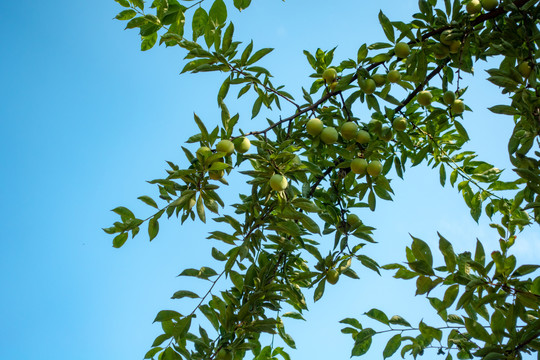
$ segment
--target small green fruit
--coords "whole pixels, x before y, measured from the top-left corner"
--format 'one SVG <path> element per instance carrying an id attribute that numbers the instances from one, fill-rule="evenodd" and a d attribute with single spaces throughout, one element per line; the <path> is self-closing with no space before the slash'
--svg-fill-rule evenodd
<path id="1" fill-rule="evenodd" d="M 456 99 L 456 96 L 454 92 L 452 91 L 446 91 L 443 95 L 443 102 L 447 105 L 452 105 Z"/>
<path id="2" fill-rule="evenodd" d="M 396 56 L 400 58 L 407 58 L 410 53 L 410 48 L 408 44 L 403 42 L 400 42 L 396 44 L 394 50 Z"/>
<path id="3" fill-rule="evenodd" d="M 357 158 L 351 161 L 351 163 L 350 168 L 351 166 L 351 171 L 356 174 L 360 174 L 361 175 L 366 173 L 366 169 L 368 165 L 367 161 L 365 159 Z"/>
<path id="4" fill-rule="evenodd" d="M 403 117 L 399 117 L 393 120 L 393 126 L 396 131 L 402 131 L 406 130 L 408 124 L 407 120 Z"/>
<path id="5" fill-rule="evenodd" d="M 217 354 L 215 358 L 217 360 L 232 360 L 232 353 L 229 351 L 225 349 L 221 349 Z"/>
<path id="6" fill-rule="evenodd" d="M 339 279 L 339 274 L 337 270 L 335 269 L 329 269 L 327 273 L 327 278 L 326 278 L 329 283 L 333 285 L 337 283 Z"/>
<path id="7" fill-rule="evenodd" d="M 310 135 L 314 136 L 318 136 L 322 131 L 324 126 L 323 123 L 320 119 L 316 118 L 312 118 L 307 122 L 306 126 L 306 130 Z"/>
<path id="8" fill-rule="evenodd" d="M 270 185 L 273 190 L 277 191 L 281 191 L 285 190 L 288 186 L 288 180 L 282 175 L 278 174 L 274 174 L 270 179 Z"/>
<path id="9" fill-rule="evenodd" d="M 353 226 L 359 223 L 360 221 L 359 217 L 355 214 L 348 214 L 347 219 L 347 223 L 351 226 Z"/>
<path id="10" fill-rule="evenodd" d="M 372 78 L 375 82 L 377 87 L 383 86 L 386 82 L 386 76 L 385 76 L 381 74 L 374 74 L 372 77 Z"/>
<path id="11" fill-rule="evenodd" d="M 371 131 L 376 132 L 374 133 L 379 134 L 382 128 L 382 122 L 376 119 L 372 119 L 368 125 Z"/>
<path id="12" fill-rule="evenodd" d="M 391 128 L 387 126 L 383 126 L 381 130 L 381 139 L 382 139 L 387 142 L 389 142 L 393 137 L 393 133 Z"/>
<path id="13" fill-rule="evenodd" d="M 357 135 L 356 138 L 356 142 L 358 142 L 360 144 L 367 144 L 371 139 L 370 133 L 364 130 L 360 130 Z"/>
<path id="14" fill-rule="evenodd" d="M 482 8 L 482 5 L 479 0 L 471 0 L 466 6 L 466 10 L 468 14 L 472 15 L 476 14 L 480 12 Z"/>
<path id="15" fill-rule="evenodd" d="M 462 100 L 456 99 L 451 106 L 451 109 L 453 113 L 458 114 L 458 115 L 463 113 L 465 109 L 465 106 Z"/>
<path id="16" fill-rule="evenodd" d="M 358 130 L 358 126 L 355 122 L 348 121 L 343 124 L 341 128 L 341 133 L 342 137 L 346 140 L 351 140 L 355 138 L 357 134 Z"/>
<path id="17" fill-rule="evenodd" d="M 209 173 L 209 177 L 214 180 L 219 180 L 224 177 L 225 171 L 223 170 L 210 170 Z"/>
<path id="18" fill-rule="evenodd" d="M 250 141 L 247 137 L 243 137 L 241 140 L 236 143 L 235 148 L 237 152 L 241 153 L 245 153 L 249 150 L 251 145 Z"/>
<path id="19" fill-rule="evenodd" d="M 375 160 L 371 162 L 370 162 L 367 167 L 367 173 L 371 176 L 377 176 L 381 173 L 382 169 L 382 165 L 380 161 L 376 160 Z"/>
<path id="20" fill-rule="evenodd" d="M 523 62 L 518 65 L 518 70 L 521 75 L 525 78 L 528 78 L 532 70 L 528 62 Z"/>
<path id="21" fill-rule="evenodd" d="M 434 54 L 435 58 L 440 60 L 445 58 L 449 56 L 450 50 L 448 47 L 440 43 L 438 43 L 434 45 L 432 49 Z"/>
<path id="22" fill-rule="evenodd" d="M 417 96 L 417 100 L 420 105 L 424 106 L 428 106 L 431 104 L 432 98 L 433 97 L 430 91 L 424 90 L 425 91 L 420 91 Z"/>
<path id="23" fill-rule="evenodd" d="M 449 46 L 453 40 L 451 39 L 452 35 L 452 30 L 445 30 L 441 33 L 440 37 L 440 41 L 445 45 Z"/>
<path id="24" fill-rule="evenodd" d="M 216 146 L 216 150 L 219 152 L 223 152 L 227 154 L 227 155 L 231 155 L 234 151 L 234 144 L 229 140 L 221 140 Z"/>
<path id="25" fill-rule="evenodd" d="M 449 49 L 450 53 L 454 54 L 458 53 L 462 45 L 462 44 L 460 40 L 452 40 L 452 41 L 449 46 Z"/>
<path id="26" fill-rule="evenodd" d="M 390 83 L 396 83 L 400 81 L 401 79 L 401 74 L 399 71 L 395 70 L 391 70 L 390 72 L 389 70 L 387 77 Z"/>
<path id="27" fill-rule="evenodd" d="M 365 79 L 360 85 L 361 89 L 363 90 L 365 94 L 372 94 L 374 93 L 376 88 L 376 84 L 374 80 L 372 79 Z"/>
<path id="28" fill-rule="evenodd" d="M 212 153 L 211 149 L 205 146 L 201 146 L 196 152 L 197 155 L 203 159 L 204 159 L 212 155 Z"/>
<path id="29" fill-rule="evenodd" d="M 338 139 L 338 134 L 337 130 L 333 127 L 327 127 L 322 130 L 322 131 L 320 135 L 321 140 L 326 144 L 334 144 Z"/>
<path id="30" fill-rule="evenodd" d="M 337 76 L 337 71 L 333 68 L 328 68 L 324 70 L 322 77 L 328 85 L 332 83 L 336 80 Z"/>
<path id="31" fill-rule="evenodd" d="M 494 9 L 498 6 L 498 0 L 481 0 L 482 7 L 487 11 L 490 11 Z"/>

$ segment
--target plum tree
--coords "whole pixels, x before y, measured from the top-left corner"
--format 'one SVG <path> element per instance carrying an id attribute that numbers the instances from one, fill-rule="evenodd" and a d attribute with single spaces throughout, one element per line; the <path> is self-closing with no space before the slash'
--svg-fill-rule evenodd
<path id="1" fill-rule="evenodd" d="M 124 9 L 116 18 L 140 32 L 142 50 L 148 50 L 158 43 L 181 49 L 186 58 L 182 73 L 213 73 L 224 81 L 216 86 L 219 120 L 194 118 L 199 132 L 186 135 L 182 164 L 170 162 L 165 177 L 150 182 L 156 186 L 159 200 L 146 196 L 139 197 L 153 212 L 139 217 L 122 205 L 112 210 L 121 218 L 103 231 L 114 236 L 113 247 L 120 248 L 146 225 L 150 239 L 157 237 L 162 216 L 206 223 L 209 212 L 215 215 L 209 239 L 216 241 L 209 259 L 201 259 L 201 267 L 184 269 L 180 275 L 209 281 L 207 289 L 178 290 L 172 298 L 192 297 L 197 304 L 159 312 L 155 319 L 163 329 L 146 355 L 145 359 L 249 359 L 266 360 L 290 357 L 283 347 L 276 347 L 262 333 L 273 334 L 291 348 L 296 345 L 285 329 L 288 320 L 301 319 L 308 308 L 307 295 L 318 301 L 341 276 L 358 280 L 358 271 L 368 271 L 405 280 L 417 295 L 426 296 L 425 316 L 412 325 L 400 315 L 389 316 L 380 309 L 362 310 L 366 317 L 342 319 L 343 333 L 352 337 L 351 357 L 380 351 L 385 359 L 399 352 L 410 357 L 443 355 L 446 359 L 521 359 L 540 350 L 540 264 L 520 264 L 514 253 L 522 230 L 540 225 L 540 84 L 537 77 L 540 8 L 535 0 L 469 0 L 420 0 L 412 21 L 391 20 L 381 11 L 378 18 L 386 40 L 371 44 L 361 44 L 343 59 L 335 59 L 334 50 L 304 50 L 309 76 L 293 90 L 273 83 L 280 80 L 260 63 L 273 49 L 256 47 L 252 41 L 244 43 L 227 16 L 234 7 L 240 11 L 252 5 L 250 0 L 222 1 L 156 0 L 147 4 L 142 0 L 115 0 Z M 414 236 L 399 262 L 382 265 L 365 250 L 371 246 L 395 246 L 395 242 L 377 238 L 374 228 L 363 222 L 365 211 L 378 211 L 377 202 L 393 200 L 392 180 L 399 176 L 408 182 L 407 171 L 413 165 L 436 169 L 442 186 L 454 186 L 474 220 L 485 218 L 496 232 L 487 255 L 482 242 L 460 242 L 460 252 L 440 233 L 435 246 Z M 469 122 L 475 113 L 465 111 L 469 74 L 485 76 L 473 70 L 477 61 L 490 60 L 485 83 L 497 86 L 507 101 L 489 107 L 490 112 L 507 116 L 508 125 L 513 127 L 506 144 L 493 143 L 507 151 L 511 166 L 503 178 L 501 169 L 483 160 L 467 144 Z M 226 203 L 221 197 L 227 185 L 241 197 L 238 203 Z M 253 119 L 247 132 L 239 124 L 246 112 Z M 374 337 L 385 339 L 384 349 L 370 349 Z M 236 99 L 251 96 L 248 111 Z M 231 114 L 228 105 L 233 103 L 240 113 Z M 422 210 L 411 204 L 410 209 L 422 217 Z M 215 290 L 218 281 L 224 290 Z"/>

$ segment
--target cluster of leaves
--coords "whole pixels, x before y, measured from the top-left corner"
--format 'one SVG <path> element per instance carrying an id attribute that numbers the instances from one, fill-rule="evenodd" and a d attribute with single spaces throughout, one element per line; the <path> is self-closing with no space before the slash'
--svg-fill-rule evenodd
<path id="1" fill-rule="evenodd" d="M 453 359 L 450 351 L 455 349 L 460 360 L 478 357 L 485 359 L 510 359 L 519 358 L 521 353 L 529 353 L 540 350 L 540 321 L 539 317 L 540 277 L 532 278 L 526 276 L 536 271 L 540 265 L 522 265 L 516 268 L 516 258 L 507 252 L 515 242 L 515 237 L 500 240 L 501 251 L 494 251 L 491 255 L 491 260 L 487 263 L 485 250 L 478 240 L 473 258 L 471 252 L 455 253 L 451 243 L 439 234 L 439 249 L 444 258 L 445 265 L 433 268 L 433 259 L 431 250 L 426 242 L 413 237 L 413 242 L 406 250 L 407 264 L 385 264 L 384 269 L 396 270 L 394 277 L 407 280 L 416 279 L 416 295 L 425 294 L 431 306 L 445 323 L 443 326 L 431 326 L 421 321 L 416 329 L 400 316 L 395 316 L 389 319 L 381 310 L 373 309 L 367 312 L 367 316 L 389 326 L 389 330 L 376 331 L 371 328 L 364 328 L 357 319 L 346 319 L 341 322 L 353 326 L 342 329 L 343 333 L 350 333 L 356 342 L 351 355 L 361 355 L 367 352 L 374 335 L 384 333 L 397 333 L 389 339 L 383 353 L 384 358 L 392 355 L 401 348 L 401 356 L 410 353 L 415 357 L 424 353 L 425 349 L 434 348 L 438 350 L 438 354 L 447 354 L 446 359 Z M 437 288 L 443 297 L 430 296 Z M 419 333 L 416 337 L 407 335 L 410 331 Z M 448 313 L 453 306 L 457 313 Z M 446 332 L 446 344 L 442 339 Z"/>
<path id="2" fill-rule="evenodd" d="M 302 313 L 307 310 L 305 292 L 313 287 L 315 302 L 323 296 L 327 282 L 334 285 L 340 275 L 359 278 L 353 267 L 357 265 L 381 273 L 378 262 L 362 253 L 363 247 L 374 242 L 372 229 L 355 215 L 365 208 L 375 211 L 377 199 L 392 200 L 391 173 L 403 178 L 406 168 L 424 163 L 439 170 L 442 187 L 448 180 L 462 195 L 476 222 L 484 211 L 492 219 L 501 219 L 501 223 L 492 223 L 502 237 L 499 250 L 488 264 L 479 242 L 473 260 L 470 253 L 455 254 L 450 243 L 441 236 L 440 247 L 446 265 L 435 268 L 428 244 L 416 238 L 406 252 L 407 263 L 386 265 L 381 269 L 396 270 L 395 278 L 417 279 L 417 294 L 429 294 L 437 288 L 446 288 L 442 299 L 428 296 L 429 302 L 446 325 L 433 327 L 421 322 L 415 329 L 400 316 L 389 317 L 375 308 L 365 314 L 387 325 L 404 326 L 378 332 L 351 318 L 343 320 L 355 342 L 352 355 L 366 354 L 375 333 L 398 332 L 389 341 L 382 355 L 389 357 L 401 347 L 403 354 L 421 355 L 426 348 L 437 347 L 440 353 L 456 349 L 458 358 L 478 357 L 496 359 L 519 357 L 522 352 L 539 351 L 539 279 L 524 278 L 539 267 L 535 265 L 518 266 L 509 251 L 519 230 L 540 223 L 540 153 L 533 148 L 539 144 L 540 88 L 537 83 L 538 28 L 539 9 L 533 0 L 504 1 L 493 11 L 470 15 L 459 0 L 445 0 L 439 9 L 436 0 L 419 0 L 419 11 L 410 23 L 389 20 L 381 11 L 378 18 L 388 41 L 360 46 L 355 59 L 347 59 L 334 66 L 334 51 L 304 52 L 313 71 L 310 90 L 302 89 L 302 103 L 271 81 L 271 73 L 256 63 L 273 50 L 266 48 L 254 51 L 253 41 L 244 46 L 234 38 L 234 25 L 227 21 L 227 7 L 223 0 L 214 0 L 206 10 L 204 1 L 154 0 L 147 14 L 143 0 L 115 0 L 125 8 L 116 18 L 127 21 L 127 29 L 140 29 L 142 51 L 150 49 L 157 43 L 184 48 L 187 53 L 183 72 L 218 72 L 226 75 L 216 95 L 221 112 L 221 124 L 209 132 L 204 121 L 194 115 L 200 132 L 186 141 L 213 150 L 192 152 L 184 147 L 188 168 L 169 162 L 168 177 L 149 182 L 157 185 L 164 207 L 148 196 L 138 198 L 158 211 L 142 220 L 125 207 L 113 209 L 121 218 L 105 231 L 115 235 L 113 246 L 120 247 L 147 222 L 150 241 L 157 236 L 162 214 L 206 222 L 207 210 L 218 215 L 213 220 L 227 227 L 228 231 L 212 231 L 208 237 L 222 242 L 223 249 L 213 248 L 211 257 L 224 264 L 221 273 L 205 266 L 199 269 L 185 269 L 180 275 L 211 281 L 209 291 L 202 296 L 187 290 L 178 291 L 172 298 L 199 298 L 200 302 L 187 316 L 172 310 L 161 311 L 156 318 L 165 332 L 156 339 L 145 358 L 172 359 L 243 359 L 249 352 L 257 359 L 290 358 L 283 348 L 262 345 L 261 333 L 278 334 L 288 346 L 295 348 L 294 340 L 285 331 L 283 318 L 303 319 Z M 499 67 L 489 70 L 489 80 L 511 98 L 511 105 L 495 105 L 492 112 L 513 116 L 515 128 L 508 147 L 516 178 L 512 181 L 500 181 L 501 171 L 462 147 L 469 139 L 461 110 L 456 112 L 443 97 L 449 90 L 462 99 L 467 89 L 460 87 L 461 72 L 473 73 L 473 62 L 495 56 L 501 59 Z M 236 128 L 240 114 L 231 116 L 225 102 L 233 86 L 239 86 L 238 98 L 250 92 L 254 98 L 250 116 L 256 119 L 262 107 L 281 113 L 283 103 L 295 113 L 278 121 L 269 120 L 266 128 L 245 133 Z M 235 215 L 219 215 L 219 207 L 226 208 L 218 192 L 227 179 L 211 176 L 214 171 L 232 172 L 241 167 L 251 192 L 240 195 L 240 203 L 231 205 Z M 328 128 L 339 128 L 351 122 L 370 134 L 370 142 L 359 142 L 340 137 L 334 141 L 306 134 L 306 122 L 315 116 Z M 256 151 L 231 153 L 214 150 L 218 140 L 237 142 L 249 136 Z M 358 174 L 351 170 L 351 162 L 359 158 L 382 163 L 381 173 Z M 334 234 L 334 243 L 328 254 L 312 236 Z M 286 177 L 288 185 L 281 191 L 274 190 L 269 180 L 275 173 Z M 229 290 L 213 293 L 214 285 L 224 277 L 232 282 Z M 442 37 L 445 31 L 459 47 L 446 52 Z M 402 57 L 396 56 L 395 45 L 406 42 L 412 51 Z M 408 124 L 405 130 L 391 128 L 396 117 L 404 117 Z M 338 75 L 334 82 L 321 77 L 331 66 Z M 390 82 L 385 77 L 388 71 L 399 71 L 399 81 Z M 366 110 L 373 112 L 368 123 L 354 115 Z M 239 11 L 249 6 L 251 1 L 235 0 L 234 5 Z M 444 331 L 449 332 L 446 345 L 432 346 L 434 340 L 441 342 Z M 430 92 L 431 100 L 427 103 L 418 99 L 421 92 Z M 186 19 L 191 25 L 191 41 L 184 34 Z M 378 78 L 377 89 L 367 89 L 366 82 Z M 447 314 L 460 293 L 455 309 L 465 314 Z M 205 321 L 193 321 L 201 314 L 212 328 L 204 328 Z M 516 70 L 524 62 L 531 72 Z M 418 332 L 418 337 L 402 335 L 406 331 Z M 501 194 L 505 190 L 514 190 L 508 199 Z M 194 322 L 200 326 L 196 335 Z"/>

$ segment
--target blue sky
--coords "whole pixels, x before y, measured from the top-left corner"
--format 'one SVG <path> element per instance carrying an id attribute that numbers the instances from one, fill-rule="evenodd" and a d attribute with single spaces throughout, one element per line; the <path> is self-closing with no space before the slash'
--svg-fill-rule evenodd
<path id="1" fill-rule="evenodd" d="M 160 329 L 151 323 L 159 309 L 188 309 L 193 303 L 169 300 L 174 291 L 200 285 L 175 276 L 184 268 L 207 265 L 211 243 L 199 223 L 162 222 L 160 236 L 150 244 L 143 233 L 119 250 L 111 248 L 111 238 L 100 230 L 117 219 L 109 210 L 121 204 L 134 209 L 137 215 L 150 213 L 136 198 L 141 195 L 157 195 L 153 187 L 144 181 L 163 176 L 166 160 L 182 163 L 181 145 L 194 132 L 193 111 L 212 127 L 220 122 L 215 93 L 224 75 L 180 75 L 184 53 L 178 49 L 160 47 L 142 54 L 136 31 L 123 31 L 124 24 L 112 18 L 122 9 L 115 1 L 85 2 L 59 0 L 55 3 L 3 1 L 0 5 L 0 27 L 3 35 L 0 62 L 0 163 L 2 168 L 0 182 L 2 240 L 0 247 L 0 282 L 3 294 L 0 304 L 2 358 L 14 360 L 41 359 L 142 359 Z M 338 47 L 335 59 L 354 57 L 359 44 L 385 40 L 376 18 L 380 7 L 391 20 L 407 20 L 417 2 L 388 0 L 367 3 L 354 1 L 296 3 L 276 1 L 253 2 L 253 6 L 240 15 L 231 5 L 228 15 L 235 20 L 236 35 L 243 41 L 255 40 L 255 46 L 277 48 L 264 62 L 275 76 L 275 84 L 286 84 L 288 91 L 300 98 L 300 86 L 309 86 L 309 70 L 302 51 Z M 488 249 L 496 246 L 497 236 L 484 216 L 477 227 L 456 189 L 439 187 L 438 172 L 419 167 L 408 172 L 405 180 L 394 181 L 395 202 L 379 202 L 377 213 L 358 213 L 364 221 L 377 227 L 376 238 L 382 245 L 365 250 L 381 263 L 401 261 L 411 233 L 435 245 L 437 229 L 453 242 L 458 251 L 467 249 L 479 237 Z M 373 307 L 402 315 L 415 324 L 426 315 L 422 309 L 428 302 L 414 296 L 414 289 L 406 283 L 361 270 L 361 281 L 343 281 L 328 289 L 324 299 L 312 306 L 306 323 L 291 323 L 287 329 L 297 340 L 296 358 L 348 358 L 353 342 L 339 331 L 339 319 L 358 316 Z M 485 86 L 481 78 L 473 80 L 466 101 L 476 112 L 464 115 L 472 140 L 470 147 L 478 150 L 481 159 L 507 169 L 506 141 L 511 130 L 511 118 L 488 113 L 485 108 L 505 101 L 494 86 Z M 526 263 L 539 263 L 539 231 L 525 232 L 516 247 L 517 255 Z M 250 108 L 246 102 L 229 101 L 231 112 L 241 112 L 243 130 L 261 129 L 265 119 L 249 121 Z M 230 195 L 242 188 L 231 181 Z M 374 349 L 373 356 L 379 359 L 381 350 Z"/>

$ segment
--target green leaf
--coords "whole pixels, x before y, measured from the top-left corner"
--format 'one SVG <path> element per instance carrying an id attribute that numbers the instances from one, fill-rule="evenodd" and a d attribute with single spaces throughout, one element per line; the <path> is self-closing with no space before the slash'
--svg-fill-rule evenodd
<path id="1" fill-rule="evenodd" d="M 205 209 L 204 206 L 202 195 L 199 195 L 196 205 L 197 214 L 198 214 L 200 220 L 204 223 L 206 223 Z"/>
<path id="2" fill-rule="evenodd" d="M 512 79 L 508 77 L 498 76 L 492 76 L 487 78 L 487 80 L 500 87 L 502 87 L 508 90 L 512 90 L 516 88 L 518 85 L 518 83 Z"/>
<path id="3" fill-rule="evenodd" d="M 157 33 L 158 32 L 153 32 L 153 33 L 147 36 L 144 36 L 141 45 L 141 51 L 146 51 L 150 49 L 154 46 L 157 41 L 158 36 Z"/>
<path id="4" fill-rule="evenodd" d="M 460 122 L 456 120 L 454 120 L 454 124 L 459 134 L 463 137 L 465 141 L 468 141 L 470 139 L 468 134 L 466 130 Z"/>
<path id="5" fill-rule="evenodd" d="M 240 11 L 245 9 L 250 5 L 251 1 L 252 0 L 234 0 L 234 6 Z"/>
<path id="6" fill-rule="evenodd" d="M 483 326 L 476 321 L 470 318 L 466 317 L 465 318 L 465 326 L 469 335 L 470 335 L 475 338 L 485 342 L 489 343 L 492 341 L 490 336 L 489 334 Z"/>
<path id="7" fill-rule="evenodd" d="M 124 10 L 118 14 L 115 18 L 119 20 L 129 20 L 136 16 L 137 14 L 135 10 L 130 9 L 128 10 Z"/>
<path id="8" fill-rule="evenodd" d="M 164 350 L 160 347 L 156 347 L 148 351 L 145 355 L 144 359 L 151 359 L 158 353 L 162 350 Z"/>
<path id="9" fill-rule="evenodd" d="M 362 329 L 362 325 L 361 324 L 357 319 L 351 318 L 346 318 L 338 322 L 340 323 L 347 324 L 352 326 L 358 329 Z"/>
<path id="10" fill-rule="evenodd" d="M 129 1 L 127 0 L 114 0 L 122 6 L 125 7 L 130 7 Z"/>
<path id="11" fill-rule="evenodd" d="M 377 333 L 371 328 L 366 328 L 359 332 L 355 339 L 355 344 L 352 350 L 351 356 L 360 356 L 364 354 L 368 351 L 370 347 L 372 342 L 372 337 Z"/>
<path id="12" fill-rule="evenodd" d="M 258 97 L 254 103 L 252 110 L 252 119 L 256 117 L 258 114 L 261 108 L 263 101 L 263 96 L 265 95 L 262 95 Z"/>
<path id="13" fill-rule="evenodd" d="M 441 341 L 442 337 L 442 330 L 426 325 L 422 320 L 419 325 L 419 329 L 422 335 L 426 338 L 433 338 L 439 340 L 437 341 Z"/>
<path id="14" fill-rule="evenodd" d="M 447 308 L 451 306 L 457 297 L 459 290 L 459 285 L 455 284 L 451 286 L 445 291 L 445 292 L 442 303 L 445 308 Z"/>
<path id="15" fill-rule="evenodd" d="M 113 247 L 118 248 L 122 247 L 126 241 L 128 237 L 128 235 L 127 231 L 116 236 L 113 240 Z"/>
<path id="16" fill-rule="evenodd" d="M 148 196 L 142 196 L 138 197 L 138 199 L 144 202 L 144 203 L 157 209 L 158 207 L 156 203 L 153 199 Z"/>
<path id="17" fill-rule="evenodd" d="M 366 267 L 376 272 L 380 275 L 379 267 L 380 267 L 378 263 L 374 260 L 366 255 L 360 254 L 361 255 L 357 255 L 357 259 Z"/>
<path id="18" fill-rule="evenodd" d="M 253 48 L 253 41 L 251 41 L 250 44 L 247 45 L 244 51 L 241 56 L 240 63 L 243 65 L 245 65 L 250 55 Z"/>
<path id="19" fill-rule="evenodd" d="M 186 276 L 195 277 L 207 280 L 210 277 L 217 275 L 217 273 L 212 268 L 206 267 L 201 267 L 201 269 L 199 270 L 191 268 L 183 270 L 178 276 Z"/>
<path id="20" fill-rule="evenodd" d="M 171 298 L 172 299 L 180 299 L 185 297 L 194 298 L 199 298 L 199 296 L 195 293 L 190 291 L 184 290 L 179 291 L 175 292 Z"/>
<path id="21" fill-rule="evenodd" d="M 271 48 L 266 48 L 259 50 L 247 61 L 246 66 L 250 65 L 256 62 L 266 55 L 273 51 L 275 49 Z"/>
<path id="22" fill-rule="evenodd" d="M 219 261 L 223 261 L 227 260 L 227 256 L 225 255 L 221 252 L 215 248 L 213 246 L 211 253 L 213 258 Z M 233 243 L 234 245 L 234 242 Z"/>
<path id="23" fill-rule="evenodd" d="M 361 62 L 367 57 L 368 53 L 367 45 L 365 44 L 363 44 L 358 50 L 357 56 L 357 60 L 359 63 Z"/>
<path id="24" fill-rule="evenodd" d="M 289 312 L 285 313 L 281 316 L 291 318 L 299 320 L 304 320 L 305 322 L 305 318 L 298 312 Z"/>
<path id="25" fill-rule="evenodd" d="M 318 301 L 323 296 L 325 288 L 325 281 L 323 280 L 321 280 L 315 290 L 314 295 L 314 302 Z"/>
<path id="26" fill-rule="evenodd" d="M 182 359 L 181 355 L 180 355 L 170 347 L 167 347 L 163 353 L 163 355 L 160 360 L 182 360 Z"/>
<path id="27" fill-rule="evenodd" d="M 492 328 L 493 333 L 499 341 L 502 340 L 504 332 L 505 326 L 505 318 L 501 311 L 496 309 L 493 313 L 491 319 L 490 324 L 491 330 Z"/>
<path id="28" fill-rule="evenodd" d="M 415 237 L 411 235 L 413 239 L 413 243 L 412 244 L 411 249 L 414 255 L 417 260 L 421 260 L 425 262 L 431 267 L 433 266 L 433 260 L 431 251 L 427 243 L 420 239 L 416 238 Z"/>
<path id="29" fill-rule="evenodd" d="M 396 334 L 389 340 L 385 347 L 383 351 L 383 358 L 385 359 L 388 357 L 392 356 L 399 348 L 401 344 L 401 334 Z"/>
<path id="30" fill-rule="evenodd" d="M 513 115 L 519 115 L 520 113 L 517 109 L 511 106 L 505 105 L 498 105 L 488 108 L 488 109 L 494 113 L 498 114 Z"/>
<path id="31" fill-rule="evenodd" d="M 170 334 L 162 334 L 157 337 L 156 338 L 152 344 L 152 348 L 153 347 L 160 345 L 165 341 L 172 337 Z"/>
<path id="32" fill-rule="evenodd" d="M 404 326 L 411 327 L 411 324 L 399 315 L 394 315 L 389 319 L 389 323 L 391 324 L 400 325 Z"/>
<path id="33" fill-rule="evenodd" d="M 376 200 L 375 195 L 373 190 L 370 190 L 368 197 L 368 204 L 371 211 L 375 211 L 376 204 Z"/>
<path id="34" fill-rule="evenodd" d="M 314 234 L 320 234 L 320 229 L 317 223 L 310 217 L 304 214 L 300 214 L 299 217 L 300 222 L 301 222 L 305 229 Z"/>
<path id="35" fill-rule="evenodd" d="M 443 164 L 441 164 L 440 169 L 440 183 L 443 187 L 445 186 L 446 178 L 446 173 L 445 168 Z"/>
<path id="36" fill-rule="evenodd" d="M 215 0 L 209 11 L 209 20 L 219 25 L 223 24 L 226 22 L 227 16 L 227 9 L 225 4 L 223 0 Z"/>
<path id="37" fill-rule="evenodd" d="M 389 321 L 385 313 L 380 310 L 374 308 L 365 313 L 365 315 L 384 324 L 389 325 Z"/>
<path id="38" fill-rule="evenodd" d="M 380 11 L 379 14 L 379 21 L 381 25 L 386 36 L 391 43 L 395 42 L 394 31 L 393 27 L 389 19 L 384 15 L 382 11 Z"/>
<path id="39" fill-rule="evenodd" d="M 142 10 L 144 10 L 144 1 L 142 0 L 131 0 L 131 1 L 134 5 Z"/>
<path id="40" fill-rule="evenodd" d="M 205 32 L 209 17 L 205 9 L 201 7 L 198 7 L 193 14 L 192 23 L 193 41 L 197 40 L 200 36 L 202 36 Z"/>
<path id="41" fill-rule="evenodd" d="M 146 24 L 147 22 L 147 20 L 143 17 L 138 17 L 131 19 L 127 24 L 125 29 L 130 29 L 140 27 Z"/>
<path id="42" fill-rule="evenodd" d="M 156 218 L 155 216 L 150 219 L 148 227 L 148 231 L 150 240 L 151 241 L 156 237 L 159 231 L 159 225 L 158 218 Z"/>
<path id="43" fill-rule="evenodd" d="M 475 254 L 474 261 L 484 266 L 485 262 L 485 251 L 481 242 L 477 239 Z"/>
<path id="44" fill-rule="evenodd" d="M 225 52 L 229 49 L 232 43 L 232 40 L 234 32 L 234 26 L 232 22 L 227 26 L 227 27 L 223 36 L 221 47 L 221 51 Z"/>
<path id="45" fill-rule="evenodd" d="M 523 265 L 513 272 L 512 277 L 518 277 L 526 275 L 531 273 L 535 271 L 539 268 L 540 268 L 540 265 Z"/>
<path id="46" fill-rule="evenodd" d="M 124 221 L 135 218 L 135 215 L 128 209 L 124 207 L 121 206 L 111 210 L 121 216 L 122 220 Z"/>
<path id="47" fill-rule="evenodd" d="M 452 272 L 455 270 L 457 262 L 457 258 L 455 254 L 451 243 L 447 240 L 439 233 L 438 234 L 440 238 L 439 243 L 439 248 L 440 250 L 443 255 L 444 259 L 448 272 Z"/>
<path id="48" fill-rule="evenodd" d="M 161 310 L 157 315 L 153 322 L 161 322 L 169 320 L 181 318 L 179 317 L 183 316 L 179 313 L 173 310 Z"/>

